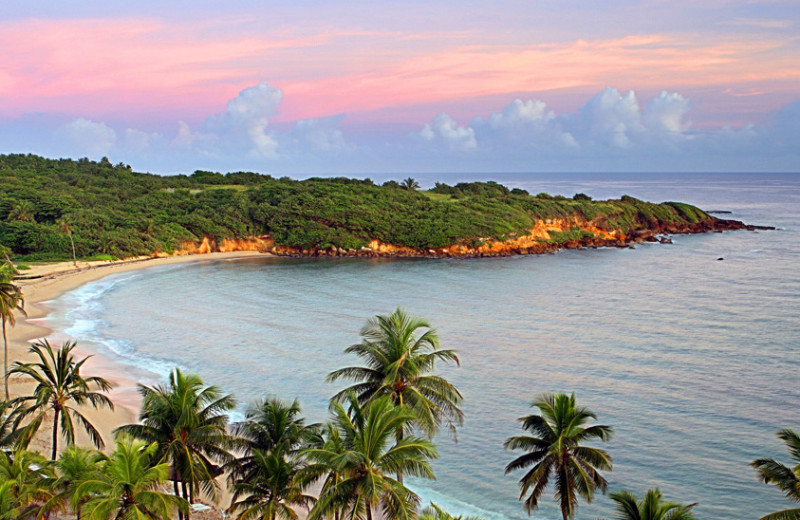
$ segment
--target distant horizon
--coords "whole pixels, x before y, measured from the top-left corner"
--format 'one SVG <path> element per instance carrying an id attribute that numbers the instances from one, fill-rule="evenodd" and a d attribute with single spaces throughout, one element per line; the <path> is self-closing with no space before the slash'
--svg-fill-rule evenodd
<path id="1" fill-rule="evenodd" d="M 88 159 L 94 162 L 100 162 L 104 157 L 114 166 L 121 164 L 129 166 L 133 172 L 163 176 L 191 175 L 197 171 L 208 171 L 224 175 L 240 172 L 246 172 L 277 177 L 288 177 L 298 180 L 302 180 L 315 177 L 348 177 L 365 179 L 375 175 L 388 180 L 401 180 L 406 177 L 444 175 L 483 176 L 482 180 L 489 181 L 493 180 L 485 176 L 498 175 L 571 175 L 575 174 L 586 175 L 699 175 L 800 175 L 800 169 L 792 171 L 788 170 L 782 171 L 778 170 L 744 171 L 722 170 L 715 171 L 657 170 L 576 170 L 572 171 L 564 170 L 559 171 L 513 170 L 459 171 L 455 170 L 419 171 L 414 172 L 402 171 L 363 171 L 341 172 L 281 172 L 261 171 L 249 169 L 239 169 L 221 170 L 196 167 L 189 170 L 163 172 L 138 168 L 135 164 L 130 164 L 124 161 L 117 161 L 112 157 L 105 156 L 95 159 L 90 157 L 46 156 L 31 152 L 0 152 L 4 155 L 36 155 L 48 160 L 69 160 L 77 162 L 82 159 Z M 397 178 L 389 179 L 389 175 Z"/>

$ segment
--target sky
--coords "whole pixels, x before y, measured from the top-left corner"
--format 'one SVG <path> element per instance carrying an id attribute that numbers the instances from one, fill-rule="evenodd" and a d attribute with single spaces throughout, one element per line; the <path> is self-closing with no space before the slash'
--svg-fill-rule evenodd
<path id="1" fill-rule="evenodd" d="M 800 1 L 784 0 L 633 0 L 357 1 L 151 1 L 86 0 L 79 2 L 42 0 L 0 4 L 0 153 L 34 153 L 50 157 L 105 157 L 154 174 L 189 173 L 195 170 L 246 171 L 292 175 L 438 172 L 705 171 L 800 171 Z"/>

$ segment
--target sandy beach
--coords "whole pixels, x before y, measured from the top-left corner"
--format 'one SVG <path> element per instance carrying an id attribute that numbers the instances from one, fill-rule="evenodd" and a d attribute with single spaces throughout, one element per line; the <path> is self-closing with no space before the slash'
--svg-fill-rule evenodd
<path id="1" fill-rule="evenodd" d="M 35 265 L 29 270 L 20 271 L 21 276 L 25 278 L 17 281 L 23 292 L 27 317 L 19 315 L 15 327 L 8 327 L 9 368 L 16 361 L 26 362 L 35 360 L 28 350 L 32 341 L 50 336 L 53 332 L 42 323 L 49 311 L 45 302 L 55 299 L 65 292 L 109 275 L 157 266 L 263 256 L 264 253 L 252 251 L 211 253 L 181 256 L 153 258 L 148 257 L 112 262 L 103 261 L 89 262 L 78 262 L 77 268 L 70 262 Z M 135 422 L 138 412 L 138 399 L 134 390 L 136 382 L 126 378 L 124 368 L 113 360 L 95 354 L 84 366 L 84 374 L 98 375 L 110 380 L 116 386 L 110 395 L 116 405 L 113 411 L 106 409 L 96 410 L 89 408 L 84 411 L 100 432 L 107 447 L 112 443 L 112 431 L 120 425 Z M 30 393 L 33 385 L 25 378 L 13 377 L 9 379 L 9 390 L 12 398 Z M 41 434 L 32 444 L 32 448 L 48 454 L 51 448 L 49 433 L 43 428 Z M 89 446 L 89 441 L 79 434 L 75 442 Z M 83 351 L 78 353 L 79 357 L 93 353 Z M 60 336 L 53 344 L 60 345 L 62 339 Z M 80 348 L 80 338 L 69 338 L 77 341 Z"/>

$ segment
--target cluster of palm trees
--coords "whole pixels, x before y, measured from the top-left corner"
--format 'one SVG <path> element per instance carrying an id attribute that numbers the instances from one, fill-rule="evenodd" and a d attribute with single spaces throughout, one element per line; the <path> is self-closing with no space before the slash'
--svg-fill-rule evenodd
<path id="1" fill-rule="evenodd" d="M 142 408 L 138 423 L 118 427 L 111 453 L 75 446 L 76 433 L 82 432 L 97 449 L 104 449 L 103 438 L 80 409 L 84 406 L 114 408 L 106 394 L 111 385 L 102 378 L 82 375 L 85 359 L 76 359 L 74 341 L 55 349 L 44 339 L 30 347 L 36 362 L 14 364 L 8 374 L 28 378 L 36 384 L 31 395 L 0 402 L 0 520 L 46 518 L 60 511 L 72 511 L 78 519 L 189 519 L 199 499 L 219 503 L 225 479 L 230 500 L 225 513 L 236 519 L 297 520 L 299 511 L 306 511 L 309 520 L 336 519 L 463 520 L 433 505 L 420 510 L 420 498 L 404 484 L 404 477 L 435 479 L 432 462 L 439 455 L 432 439 L 444 427 L 453 432 L 463 422 L 462 395 L 454 385 L 435 373 L 436 362 L 460 362 L 455 351 L 441 348 L 436 332 L 427 322 L 398 310 L 392 314 L 373 317 L 361 331 L 362 341 L 344 350 L 359 357 L 363 364 L 331 372 L 328 381 L 348 380 L 353 384 L 332 396 L 329 420 L 323 424 L 306 424 L 299 403 L 267 397 L 250 405 L 242 421 L 229 424 L 229 415 L 237 402 L 218 387 L 204 384 L 200 377 L 174 369 L 165 385 L 140 387 Z M 574 395 L 545 394 L 533 402 L 536 413 L 520 418 L 524 434 L 507 439 L 505 448 L 524 452 L 507 464 L 506 473 L 526 470 L 519 482 L 524 509 L 530 514 L 537 509 L 544 493 L 551 487 L 564 520 L 574 518 L 581 498 L 590 503 L 598 490 L 604 494 L 609 486 L 603 474 L 613 468 L 608 452 L 586 443 L 611 439 L 613 428 L 595 423 L 597 416 L 578 404 Z M 665 500 L 658 488 L 651 488 L 640 499 L 624 489 L 610 494 L 619 520 L 692 520 L 694 506 Z M 800 501 L 800 464 L 791 469 L 771 459 L 760 459 L 751 463 L 764 482 L 776 484 L 791 500 Z M 52 426 L 51 460 L 27 449 L 44 423 Z M 800 437 L 789 429 L 779 433 L 796 462 L 800 462 Z M 768 514 L 764 519 L 800 519 L 800 508 Z M 59 440 L 66 444 L 59 454 Z"/>

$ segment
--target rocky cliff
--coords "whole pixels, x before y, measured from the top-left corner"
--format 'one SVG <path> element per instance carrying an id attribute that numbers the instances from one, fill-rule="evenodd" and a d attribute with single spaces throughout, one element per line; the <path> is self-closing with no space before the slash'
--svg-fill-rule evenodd
<path id="1" fill-rule="evenodd" d="M 419 249 L 372 240 L 368 246 L 357 250 L 334 247 L 306 249 L 276 244 L 269 236 L 253 237 L 242 239 L 224 239 L 220 241 L 205 238 L 199 243 L 186 242 L 174 254 L 178 255 L 214 252 L 245 251 L 260 251 L 280 256 L 339 257 L 424 257 L 433 258 L 456 257 L 490 257 L 547 253 L 562 249 L 571 249 L 605 247 L 627 247 L 636 242 L 671 242 L 667 235 L 744 230 L 775 229 L 770 227 L 748 225 L 736 220 L 727 220 L 710 217 L 695 223 L 648 221 L 626 231 L 610 228 L 606 222 L 589 220 L 577 217 L 541 220 L 526 233 L 503 240 L 477 239 L 470 244 L 457 244 L 435 249 Z"/>

